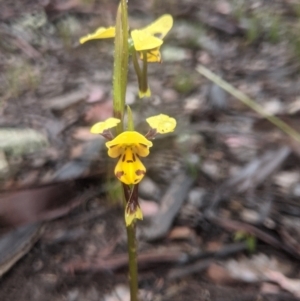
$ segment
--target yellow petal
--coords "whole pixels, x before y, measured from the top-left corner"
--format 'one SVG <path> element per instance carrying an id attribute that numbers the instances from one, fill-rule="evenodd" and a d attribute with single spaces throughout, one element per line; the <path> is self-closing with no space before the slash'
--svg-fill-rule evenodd
<path id="1" fill-rule="evenodd" d="M 163 41 L 150 33 L 146 31 L 138 30 L 134 30 L 131 32 L 131 36 L 134 44 L 134 49 L 135 47 L 136 51 L 150 50 L 151 49 L 156 48 L 162 45 Z"/>
<path id="2" fill-rule="evenodd" d="M 115 174 L 118 179 L 122 182 L 128 185 L 132 184 L 136 184 L 140 182 L 144 176 L 146 172 L 146 168 L 140 160 L 137 154 L 134 153 L 132 147 L 126 147 L 122 154 L 121 155 L 119 160 L 115 168 Z"/>
<path id="3" fill-rule="evenodd" d="M 106 146 L 108 149 L 108 156 L 115 158 L 121 156 L 127 147 L 131 147 L 134 153 L 138 154 L 137 155 L 145 157 L 149 154 L 149 147 L 152 147 L 152 142 L 147 139 L 141 134 L 135 131 L 126 131 L 117 136 L 113 140 L 106 142 Z"/>
<path id="4" fill-rule="evenodd" d="M 150 152 L 149 150 L 149 146 L 146 146 L 148 145 L 142 143 L 138 143 L 138 144 L 131 146 L 133 147 L 133 151 L 138 154 L 138 156 L 144 157 L 148 156 Z"/>
<path id="5" fill-rule="evenodd" d="M 161 114 L 159 115 L 150 117 L 146 119 L 151 128 L 156 129 L 157 132 L 161 134 L 172 132 L 173 132 L 176 126 L 176 121 L 175 119 L 163 114 Z"/>
<path id="6" fill-rule="evenodd" d="M 97 122 L 99 123 L 94 124 L 90 130 L 91 133 L 96 134 L 100 134 L 104 132 L 106 130 L 115 127 L 119 122 L 120 124 L 120 119 L 114 118 L 111 117 L 106 120 L 102 122 Z"/>
<path id="7" fill-rule="evenodd" d="M 161 56 L 160 51 L 159 52 L 160 47 L 156 47 L 158 48 L 152 49 L 147 51 L 147 62 L 159 62 L 160 64 L 161 60 Z M 140 54 L 140 59 L 143 59 L 143 54 L 142 52 L 138 53 Z"/>
<path id="8" fill-rule="evenodd" d="M 139 98 L 148 97 L 152 96 L 151 95 L 151 92 L 149 88 L 146 89 L 148 90 L 144 91 L 146 92 L 139 90 Z"/>
<path id="9" fill-rule="evenodd" d="M 163 39 L 172 27 L 173 25 L 173 18 L 171 15 L 167 14 L 163 15 L 148 26 L 142 29 L 141 30 L 141 31 L 145 31 L 152 35 L 156 35 L 154 36 L 161 38 L 159 39 Z"/>
<path id="10" fill-rule="evenodd" d="M 92 33 L 80 38 L 80 43 L 82 44 L 90 40 L 96 39 L 100 39 L 113 38 L 115 35 L 115 27 L 110 27 L 106 28 L 104 27 L 100 27 L 93 33 Z"/>
<path id="11" fill-rule="evenodd" d="M 135 219 L 143 220 L 143 215 L 141 209 L 139 205 L 137 205 L 136 210 L 135 212 L 131 213 L 128 207 L 130 205 L 128 204 L 127 203 L 125 210 L 125 220 L 127 228 L 129 226 L 130 226 Z"/>

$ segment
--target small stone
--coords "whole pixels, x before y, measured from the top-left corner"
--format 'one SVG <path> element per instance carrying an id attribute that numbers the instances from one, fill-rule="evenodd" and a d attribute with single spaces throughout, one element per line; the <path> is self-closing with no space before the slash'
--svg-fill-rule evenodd
<path id="1" fill-rule="evenodd" d="M 197 61 L 202 64 L 204 65 L 208 65 L 211 64 L 212 60 L 211 56 L 207 53 L 209 52 L 203 51 L 199 51 L 199 53 L 197 53 Z"/>
<path id="2" fill-rule="evenodd" d="M 200 158 L 198 154 L 197 154 L 192 153 L 185 157 L 185 159 L 186 163 L 191 167 L 198 169 L 198 167 L 200 162 Z"/>
<path id="3" fill-rule="evenodd" d="M 229 15 L 232 11 L 232 8 L 229 2 L 222 0 L 223 1 L 218 1 L 217 0 L 216 5 L 215 7 L 217 12 L 225 15 Z"/>
<path id="4" fill-rule="evenodd" d="M 2 177 L 6 175 L 8 173 L 9 169 L 9 165 L 6 159 L 4 152 L 0 151 L 0 177 Z"/>
<path id="5" fill-rule="evenodd" d="M 37 272 L 41 270 L 44 266 L 44 264 L 42 260 L 38 260 L 34 262 L 32 267 L 34 272 Z"/>
<path id="6" fill-rule="evenodd" d="M 98 102 L 104 100 L 105 96 L 106 96 L 107 92 L 105 87 L 100 85 L 91 85 L 89 88 L 88 98 L 86 99 L 87 103 L 93 103 Z"/>
<path id="7" fill-rule="evenodd" d="M 188 195 L 188 203 L 198 208 L 201 208 L 203 205 L 204 201 L 204 197 L 205 197 L 207 192 L 206 191 L 205 189 L 198 187 L 191 190 Z"/>
<path id="8" fill-rule="evenodd" d="M 215 111 L 218 110 L 223 110 L 227 108 L 228 107 L 227 96 L 226 92 L 218 85 L 214 84 L 210 85 L 207 91 L 207 103 L 209 107 Z"/>
<path id="9" fill-rule="evenodd" d="M 146 177 L 140 182 L 139 187 L 139 193 L 142 198 L 150 200 L 157 200 L 160 198 L 161 194 L 160 190 L 157 184 L 152 180 L 148 177 Z"/>
<path id="10" fill-rule="evenodd" d="M 266 112 L 271 115 L 275 115 L 278 114 L 283 113 L 284 109 L 284 106 L 282 102 L 278 99 L 272 99 L 274 100 L 267 101 L 267 102 L 263 104 L 263 107 Z"/>
<path id="11" fill-rule="evenodd" d="M 223 285 L 234 284 L 232 283 L 237 282 L 232 278 L 227 270 L 222 266 L 216 263 L 212 263 L 209 267 L 206 272 L 207 277 L 212 281 L 213 281 L 214 284 Z"/>
<path id="12" fill-rule="evenodd" d="M 241 218 L 246 222 L 255 224 L 255 223 L 259 222 L 259 218 L 260 220 L 258 213 L 256 211 L 248 209 L 243 209 L 241 213 Z"/>
<path id="13" fill-rule="evenodd" d="M 300 197 L 300 183 L 298 183 L 294 185 L 292 189 L 292 195 L 296 197 Z"/>
<path id="14" fill-rule="evenodd" d="M 184 109 L 185 113 L 189 114 L 193 113 L 198 112 L 200 111 L 202 106 L 203 106 L 203 101 L 198 97 L 189 97 L 191 98 L 186 98 L 184 105 Z"/>
<path id="15" fill-rule="evenodd" d="M 54 274 L 50 273 L 46 273 L 48 274 L 43 274 L 40 276 L 43 283 L 48 287 L 54 287 L 56 285 L 58 278 L 58 276 Z"/>
<path id="16" fill-rule="evenodd" d="M 179 98 L 178 94 L 175 90 L 171 89 L 165 89 L 163 90 L 162 99 L 167 103 L 174 103 Z"/>
<path id="17" fill-rule="evenodd" d="M 189 153 L 193 152 L 198 155 L 199 153 L 199 149 L 201 149 L 204 143 L 204 138 L 199 134 L 194 134 L 186 133 L 177 137 L 176 142 L 176 146 L 181 150 L 185 152 Z"/>
<path id="18" fill-rule="evenodd" d="M 276 226 L 276 222 L 270 218 L 266 218 L 263 223 L 265 227 L 267 227 L 269 229 L 275 230 Z"/>
<path id="19" fill-rule="evenodd" d="M 141 199 L 139 199 L 139 203 L 144 217 L 150 216 L 154 216 L 158 214 L 159 210 L 160 209 L 158 204 L 156 202 L 152 201 L 148 201 Z"/>
<path id="20" fill-rule="evenodd" d="M 167 46 L 163 48 L 162 53 L 163 60 L 166 62 L 178 62 L 191 59 L 191 55 L 192 57 L 190 50 L 184 48 L 171 46 Z"/>
<path id="21" fill-rule="evenodd" d="M 79 290 L 77 289 L 74 289 L 70 290 L 67 294 L 67 300 L 70 301 L 74 301 L 78 300 L 79 292 Z"/>
<path id="22" fill-rule="evenodd" d="M 300 177 L 300 175 L 298 171 L 284 171 L 276 174 L 276 175 L 274 178 L 274 182 L 281 188 L 284 193 L 289 193 L 292 189 L 293 186 L 297 183 L 299 183 Z"/>
<path id="23" fill-rule="evenodd" d="M 168 239 L 173 240 L 194 240 L 196 236 L 196 234 L 194 230 L 188 227 L 183 226 L 181 227 L 176 227 L 172 229 L 168 236 Z"/>
<path id="24" fill-rule="evenodd" d="M 92 257 L 96 255 L 98 250 L 97 249 L 96 245 L 93 243 L 89 243 L 85 245 L 85 251 L 84 253 L 87 258 L 88 258 Z"/>
<path id="25" fill-rule="evenodd" d="M 207 175 L 211 177 L 211 178 L 215 180 L 219 180 L 221 176 L 220 170 L 218 166 L 215 162 L 206 160 L 208 161 L 203 162 L 202 167 L 201 165 L 201 170 Z"/>
<path id="26" fill-rule="evenodd" d="M 120 300 L 125 301 L 129 301 L 130 299 L 130 293 L 128 287 L 121 284 L 115 287 L 114 291 L 113 291 L 109 294 L 105 296 L 104 297 L 104 301 L 118 301 Z"/>

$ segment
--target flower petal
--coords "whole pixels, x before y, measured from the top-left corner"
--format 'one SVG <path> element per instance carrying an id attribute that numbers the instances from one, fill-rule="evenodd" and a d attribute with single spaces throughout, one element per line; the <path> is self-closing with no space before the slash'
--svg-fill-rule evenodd
<path id="1" fill-rule="evenodd" d="M 148 97 L 152 96 L 151 95 L 151 92 L 149 88 L 149 86 L 146 91 L 139 90 L 139 98 Z"/>
<path id="2" fill-rule="evenodd" d="M 138 144 L 142 144 L 149 148 L 150 147 L 153 145 L 151 141 L 150 141 L 141 134 L 135 131 L 125 131 L 112 140 L 106 143 L 107 148 L 110 148 L 115 145 L 128 145 Z"/>
<path id="3" fill-rule="evenodd" d="M 130 206 L 129 202 L 126 206 L 125 211 L 125 220 L 127 228 L 129 226 L 130 226 L 135 219 L 143 220 L 143 215 L 140 207 L 137 203 L 137 205 L 134 212 L 131 212 L 129 206 Z"/>
<path id="4" fill-rule="evenodd" d="M 147 50 L 147 62 L 159 62 L 160 64 L 161 60 L 161 54 L 159 50 L 161 48 L 159 47 L 149 50 Z M 140 59 L 143 59 L 143 53 L 141 52 L 139 52 L 140 56 Z"/>
<path id="5" fill-rule="evenodd" d="M 93 33 L 92 33 L 80 38 L 80 43 L 82 44 L 90 40 L 96 39 L 100 39 L 113 38 L 115 35 L 115 27 L 110 27 L 106 28 L 104 27 L 100 27 Z"/>
<path id="6" fill-rule="evenodd" d="M 173 18 L 171 15 L 167 14 L 163 15 L 148 26 L 139 30 L 144 31 L 146 31 L 150 34 L 154 36 L 158 37 L 161 39 L 163 39 L 172 27 L 173 25 Z"/>
<path id="7" fill-rule="evenodd" d="M 149 147 L 152 147 L 152 142 L 150 141 L 141 134 L 137 132 L 133 131 L 125 131 L 117 136 L 117 137 L 110 141 L 106 142 L 106 146 L 108 149 L 108 155 L 113 158 L 117 158 L 121 155 L 125 148 L 130 147 L 132 148 L 133 152 L 139 156 L 144 157 L 148 156 L 149 154 Z"/>
<path id="8" fill-rule="evenodd" d="M 91 133 L 96 134 L 100 134 L 104 132 L 106 130 L 115 127 L 119 122 L 120 124 L 120 119 L 114 118 L 112 117 L 102 122 L 97 122 L 99 123 L 94 124 L 90 130 Z"/>
<path id="9" fill-rule="evenodd" d="M 161 134 L 172 132 L 173 132 L 176 126 L 176 121 L 175 119 L 163 114 L 161 114 L 159 115 L 150 117 L 146 119 L 147 123 L 149 124 L 151 128 L 156 129 L 157 132 Z"/>
<path id="10" fill-rule="evenodd" d="M 146 31 L 138 30 L 133 30 L 131 33 L 131 37 L 133 41 L 136 51 L 140 51 L 153 49 L 158 47 L 162 45 L 163 43 L 163 41 L 150 33 Z"/>
<path id="11" fill-rule="evenodd" d="M 117 164 L 115 168 L 115 174 L 118 179 L 122 182 L 128 185 L 132 184 L 136 184 L 140 182 L 144 176 L 146 172 L 146 168 L 145 167 L 139 158 L 137 154 L 133 151 L 132 147 L 126 147 L 124 151 L 123 151 Z"/>

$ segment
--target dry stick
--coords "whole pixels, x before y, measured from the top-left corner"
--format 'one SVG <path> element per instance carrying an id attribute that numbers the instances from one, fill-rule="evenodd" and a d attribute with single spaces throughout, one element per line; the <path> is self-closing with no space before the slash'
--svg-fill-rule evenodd
<path id="1" fill-rule="evenodd" d="M 93 262 L 79 261 L 70 262 L 66 264 L 63 268 L 65 272 L 86 272 L 93 271 L 95 272 L 111 270 L 113 271 L 124 268 L 128 263 L 128 254 L 124 253 L 109 257 L 102 256 L 102 253 Z M 174 250 L 167 249 L 160 252 L 155 253 L 156 250 L 148 251 L 146 253 L 140 254 L 137 257 L 138 261 L 140 265 L 146 267 L 152 264 L 171 263 L 175 263 L 179 264 L 183 263 L 187 261 L 189 257 L 188 255 L 182 252 Z"/>
<path id="2" fill-rule="evenodd" d="M 198 72 L 222 88 L 230 94 L 235 97 L 249 107 L 268 120 L 298 142 L 300 142 L 300 133 L 295 130 L 287 124 L 280 119 L 275 116 L 268 114 L 263 107 L 259 105 L 253 100 L 245 94 L 235 88 L 230 84 L 202 65 L 198 65 L 196 69 Z"/>
<path id="3" fill-rule="evenodd" d="M 169 272 L 167 277 L 176 278 L 175 274 L 180 273 L 181 270 L 186 270 L 188 275 L 192 271 L 197 271 L 199 270 L 192 268 L 199 263 L 201 266 L 208 260 L 211 262 L 217 258 L 221 259 L 247 249 L 247 244 L 244 242 L 239 242 L 237 243 L 230 244 L 223 246 L 220 250 L 213 252 L 200 252 L 197 254 L 189 254 L 169 248 L 155 252 L 156 250 L 149 250 L 145 253 L 137 255 L 138 261 L 141 267 L 146 267 L 152 264 L 157 264 L 170 263 L 179 265 L 181 267 L 175 267 Z M 93 262 L 87 261 L 75 261 L 67 263 L 64 267 L 65 272 L 87 272 L 92 271 L 97 272 L 110 270 L 115 271 L 124 268 L 128 263 L 128 255 L 124 253 L 107 257 L 103 254 L 98 254 L 98 256 Z M 112 247 L 109 247 L 109 251 L 111 251 Z M 186 263 L 190 263 L 183 267 Z M 114 243 L 113 247 L 115 247 Z"/>

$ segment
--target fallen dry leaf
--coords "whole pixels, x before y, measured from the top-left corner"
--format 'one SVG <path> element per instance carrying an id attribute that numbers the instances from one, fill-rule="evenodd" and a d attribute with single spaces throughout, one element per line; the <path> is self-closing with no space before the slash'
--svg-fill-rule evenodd
<path id="1" fill-rule="evenodd" d="M 294 295 L 295 297 L 300 298 L 300 279 L 294 279 L 288 278 L 281 273 L 276 271 L 270 270 L 264 274 L 266 274 L 266 275 L 269 279 L 270 280 L 277 283 L 278 284 L 284 289 L 288 291 Z"/>
<path id="2" fill-rule="evenodd" d="M 76 128 L 72 135 L 73 137 L 74 138 L 81 141 L 88 141 L 92 140 L 99 139 L 99 135 L 92 134 L 90 131 L 90 127 L 79 127 L 77 128 Z"/>
<path id="3" fill-rule="evenodd" d="M 102 121 L 112 116 L 113 114 L 113 103 L 111 99 L 108 100 L 104 102 L 98 103 L 94 105 L 86 112 L 85 117 L 85 121 L 92 124 L 97 122 Z"/>

